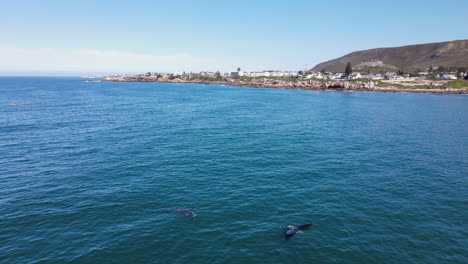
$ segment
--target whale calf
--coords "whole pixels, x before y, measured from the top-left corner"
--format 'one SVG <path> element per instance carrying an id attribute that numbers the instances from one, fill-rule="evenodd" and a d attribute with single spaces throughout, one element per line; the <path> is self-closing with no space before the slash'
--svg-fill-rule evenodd
<path id="1" fill-rule="evenodd" d="M 313 224 L 305 224 L 298 227 L 290 227 L 285 233 L 286 238 L 289 238 L 295 235 L 297 232 L 302 231 L 310 227 Z"/>
<path id="2" fill-rule="evenodd" d="M 195 213 L 189 210 L 181 208 L 174 208 L 174 212 L 175 211 L 186 216 L 188 216 L 195 217 L 196 215 Z"/>

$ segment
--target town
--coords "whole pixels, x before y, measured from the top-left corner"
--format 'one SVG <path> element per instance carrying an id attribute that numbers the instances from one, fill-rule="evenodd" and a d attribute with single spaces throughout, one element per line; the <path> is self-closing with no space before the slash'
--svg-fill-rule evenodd
<path id="1" fill-rule="evenodd" d="M 319 89 L 333 89 L 375 91 L 398 92 L 420 92 L 443 93 L 468 93 L 468 72 L 466 68 L 451 69 L 447 70 L 442 66 L 435 68 L 431 67 L 426 71 L 407 72 L 397 71 L 373 72 L 353 71 L 349 63 L 344 72 L 330 72 L 322 71 L 318 72 L 309 70 L 299 71 L 272 71 L 274 70 L 250 72 L 243 71 L 239 68 L 232 72 L 214 72 L 204 71 L 195 73 L 191 72 L 180 72 L 168 73 L 148 72 L 143 74 L 108 76 L 102 81 L 111 82 L 148 82 L 171 83 L 191 83 L 214 84 L 238 86 L 280 88 Z"/>
<path id="2" fill-rule="evenodd" d="M 399 71 L 392 71 L 375 73 L 371 72 L 365 72 L 353 71 L 340 73 L 320 71 L 322 72 L 304 71 L 276 71 L 272 70 L 249 72 L 245 72 L 238 68 L 237 71 L 229 72 L 216 72 L 202 71 L 197 73 L 189 72 L 160 73 L 156 72 L 148 72 L 144 74 L 138 74 L 135 76 L 155 77 L 173 79 L 179 77 L 207 77 L 215 78 L 219 77 L 223 78 L 234 77 L 250 77 L 255 78 L 259 77 L 272 78 L 291 78 L 306 79 L 329 80 L 393 80 L 410 82 L 420 80 L 455 80 L 468 79 L 468 69 L 464 68 L 459 68 L 455 70 L 446 71 L 443 67 L 439 67 L 434 70 L 431 68 L 427 71 L 420 71 L 412 73 L 407 73 Z"/>

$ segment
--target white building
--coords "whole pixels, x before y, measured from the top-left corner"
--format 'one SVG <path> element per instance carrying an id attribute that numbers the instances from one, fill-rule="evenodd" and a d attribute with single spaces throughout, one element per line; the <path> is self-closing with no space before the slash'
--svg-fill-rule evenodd
<path id="1" fill-rule="evenodd" d="M 398 76 L 396 72 L 386 72 L 384 75 L 385 78 L 389 80 L 393 80 L 398 78 Z"/>
<path id="2" fill-rule="evenodd" d="M 450 74 L 447 73 L 443 74 L 439 74 L 435 76 L 436 79 L 443 80 L 456 80 L 458 79 L 456 75 L 454 74 Z"/>
<path id="3" fill-rule="evenodd" d="M 204 76 L 209 76 L 214 77 L 216 74 L 213 72 L 200 72 L 199 75 Z"/>
<path id="4" fill-rule="evenodd" d="M 341 79 L 343 78 L 344 74 L 342 73 L 333 73 L 326 75 L 325 78 L 334 80 Z"/>
<path id="5" fill-rule="evenodd" d="M 314 78 L 315 79 L 323 79 L 325 78 L 325 74 L 324 74 L 321 72 L 314 72 L 309 74 L 305 77 L 308 79 Z"/>
<path id="6" fill-rule="evenodd" d="M 370 80 L 380 80 L 384 79 L 384 76 L 382 74 L 378 73 L 370 73 L 364 76 L 363 77 Z"/>
<path id="7" fill-rule="evenodd" d="M 355 72 L 351 73 L 348 77 L 348 79 L 352 80 L 359 79 L 363 78 L 362 74 L 359 72 Z"/>

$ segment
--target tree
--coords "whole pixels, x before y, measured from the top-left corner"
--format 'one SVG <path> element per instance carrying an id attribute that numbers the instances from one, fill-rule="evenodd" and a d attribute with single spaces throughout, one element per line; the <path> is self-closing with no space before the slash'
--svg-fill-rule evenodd
<path id="1" fill-rule="evenodd" d="M 345 69 L 345 73 L 346 75 L 350 75 L 353 71 L 352 66 L 350 62 L 348 62 L 346 67 Z"/>
<path id="2" fill-rule="evenodd" d="M 441 66 L 439 66 L 438 69 L 439 72 L 444 72 L 445 71 L 445 67 Z"/>
<path id="3" fill-rule="evenodd" d="M 303 71 L 299 71 L 298 73 L 299 75 L 303 75 Z"/>
<path id="4" fill-rule="evenodd" d="M 240 66 L 239 68 L 238 66 L 237 71 L 240 72 L 241 70 Z"/>
<path id="5" fill-rule="evenodd" d="M 433 67 L 434 66 L 430 65 L 429 70 L 429 72 L 433 72 Z"/>

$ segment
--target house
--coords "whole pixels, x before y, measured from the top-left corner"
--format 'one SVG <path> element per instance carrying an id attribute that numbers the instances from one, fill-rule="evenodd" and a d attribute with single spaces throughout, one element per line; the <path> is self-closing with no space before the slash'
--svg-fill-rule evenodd
<path id="1" fill-rule="evenodd" d="M 464 72 L 458 72 L 457 75 L 458 78 L 462 79 L 466 77 L 467 75 L 468 77 L 468 73 Z"/>
<path id="2" fill-rule="evenodd" d="M 443 73 L 441 74 L 439 74 L 435 76 L 435 79 L 442 80 L 457 80 L 457 76 L 455 74 Z"/>
<path id="3" fill-rule="evenodd" d="M 216 73 L 212 72 L 200 72 L 199 75 L 202 76 L 208 76 L 215 77 L 216 75 Z"/>
<path id="4" fill-rule="evenodd" d="M 288 76 L 286 77 L 290 77 L 297 78 L 299 75 L 300 74 L 296 71 L 290 71 L 289 73 L 288 71 Z"/>
<path id="5" fill-rule="evenodd" d="M 384 75 L 385 79 L 392 80 L 394 80 L 398 78 L 398 76 L 396 72 L 386 72 Z"/>
<path id="6" fill-rule="evenodd" d="M 326 75 L 325 78 L 328 79 L 336 80 L 338 79 L 342 79 L 342 78 L 344 74 L 340 73 L 330 73 Z"/>
<path id="7" fill-rule="evenodd" d="M 348 77 L 348 79 L 352 80 L 359 79 L 363 78 L 363 77 L 360 72 L 355 72 L 351 73 Z"/>
<path id="8" fill-rule="evenodd" d="M 325 74 L 324 74 L 321 72 L 314 72 L 309 74 L 305 77 L 308 79 L 323 79 L 325 78 Z"/>
<path id="9" fill-rule="evenodd" d="M 370 80 L 380 80 L 384 79 L 384 76 L 382 74 L 378 73 L 370 73 L 364 76 L 363 77 Z"/>
<path id="10" fill-rule="evenodd" d="M 296 77 L 298 76 L 298 72 L 278 71 L 271 71 L 270 74 L 272 77 Z"/>

